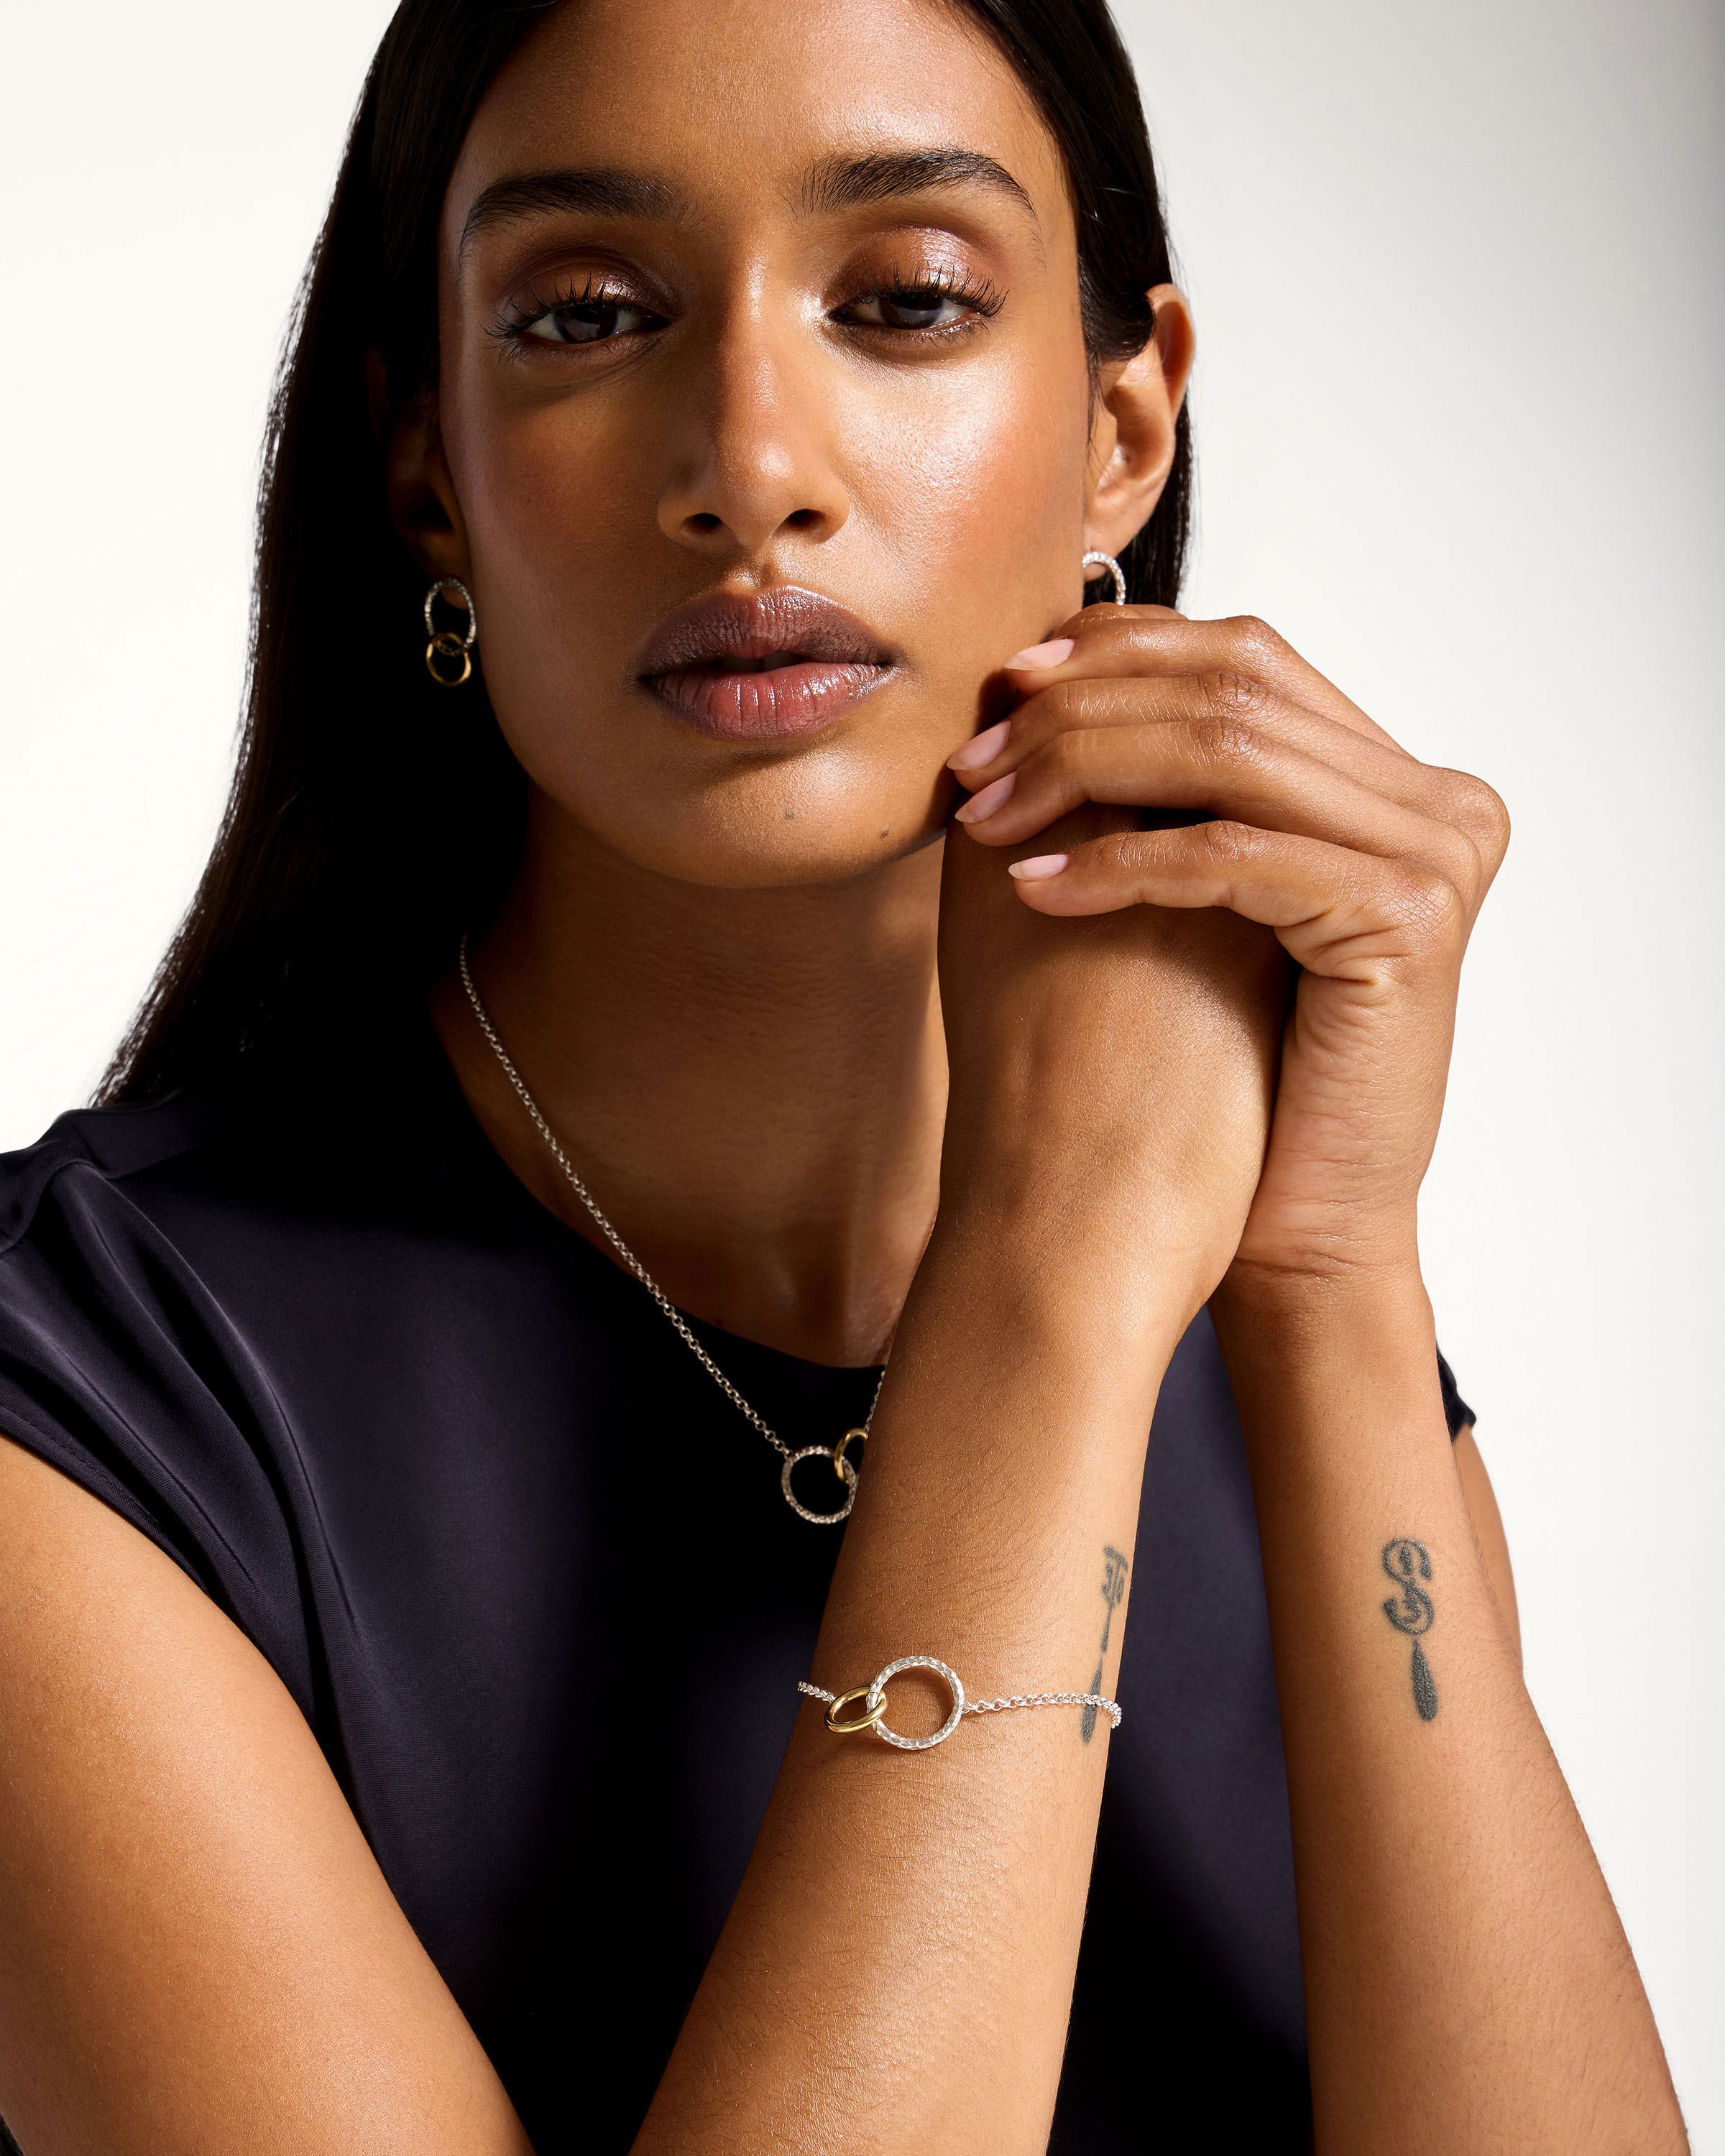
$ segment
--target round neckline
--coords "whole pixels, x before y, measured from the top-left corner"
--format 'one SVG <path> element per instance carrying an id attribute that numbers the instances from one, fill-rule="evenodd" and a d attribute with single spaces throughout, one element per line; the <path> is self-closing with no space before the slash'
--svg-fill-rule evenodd
<path id="1" fill-rule="evenodd" d="M 557 1253 L 566 1255 L 572 1245 L 582 1260 L 603 1269 L 598 1276 L 619 1283 L 649 1303 L 653 1299 L 643 1284 L 606 1250 L 543 1203 L 511 1168 L 490 1138 L 459 1083 L 449 1056 L 428 1011 L 421 1008 L 418 1017 L 434 1091 L 444 1096 L 449 1114 L 452 1152 L 465 1155 L 480 1178 Z M 830 1364 L 737 1333 L 673 1302 L 672 1306 L 719 1358 L 733 1347 L 747 1357 L 766 1357 L 795 1369 L 837 1381 L 878 1378 L 885 1364 Z"/>

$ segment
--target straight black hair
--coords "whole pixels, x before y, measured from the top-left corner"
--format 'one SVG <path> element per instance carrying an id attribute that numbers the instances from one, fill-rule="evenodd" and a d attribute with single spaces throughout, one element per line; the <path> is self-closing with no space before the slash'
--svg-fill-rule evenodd
<path id="1" fill-rule="evenodd" d="M 403 0 L 382 42 L 362 95 L 326 219 L 298 295 L 270 413 L 260 490 L 246 709 L 234 778 L 222 826 L 193 901 L 97 1095 L 105 1102 L 146 1100 L 264 1064 L 271 1052 L 339 1039 L 382 998 L 414 996 L 499 903 L 520 854 L 526 784 L 497 727 L 479 676 L 457 697 L 436 689 L 421 661 L 423 580 L 390 524 L 367 383 L 368 352 L 380 354 L 390 399 L 398 404 L 434 384 L 437 359 L 437 227 L 449 177 L 478 103 L 509 54 L 558 0 Z M 1154 332 L 1147 290 L 1172 276 L 1162 201 L 1132 69 L 1104 0 L 947 0 L 978 21 L 1015 66 L 1062 149 L 1076 207 L 1083 326 L 1093 366 L 1142 351 Z M 1173 470 L 1154 514 L 1122 557 L 1132 599 L 1175 603 L 1189 530 L 1192 451 L 1183 411 Z"/>

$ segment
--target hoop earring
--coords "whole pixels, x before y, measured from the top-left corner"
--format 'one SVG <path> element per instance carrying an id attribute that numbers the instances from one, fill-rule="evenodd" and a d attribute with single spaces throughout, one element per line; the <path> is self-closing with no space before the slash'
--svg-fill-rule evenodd
<path id="1" fill-rule="evenodd" d="M 1085 553 L 1082 558 L 1082 567 L 1086 572 L 1084 580 L 1087 584 L 1091 579 L 1092 564 L 1097 574 L 1106 572 L 1111 577 L 1114 587 L 1114 603 L 1122 606 L 1127 603 L 1127 586 L 1124 574 L 1117 560 L 1106 552 L 1094 551 Z"/>
<path id="2" fill-rule="evenodd" d="M 444 578 L 434 581 L 425 598 L 424 613 L 429 640 L 424 660 L 433 680 L 445 688 L 456 688 L 467 683 L 473 671 L 470 654 L 477 636 L 476 610 L 471 593 L 459 578 Z M 469 613 L 465 634 L 451 630 L 438 630 L 434 618 L 434 606 L 440 593 L 458 593 Z M 459 660 L 460 670 L 459 674 L 444 670 Z"/>

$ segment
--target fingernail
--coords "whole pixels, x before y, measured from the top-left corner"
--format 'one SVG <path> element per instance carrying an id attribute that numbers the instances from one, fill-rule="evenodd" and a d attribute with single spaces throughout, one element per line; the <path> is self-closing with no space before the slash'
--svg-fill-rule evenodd
<path id="1" fill-rule="evenodd" d="M 1070 857 L 1067 853 L 1033 857 L 1009 864 L 1009 873 L 1018 880 L 1029 881 L 1045 880 L 1059 875 L 1067 865 Z"/>
<path id="2" fill-rule="evenodd" d="M 1023 670 L 1057 666 L 1070 657 L 1075 647 L 1074 639 L 1070 638 L 1060 638 L 1029 647 L 1014 654 L 1005 661 L 1006 669 Z"/>
<path id="3" fill-rule="evenodd" d="M 955 811 L 955 820 L 968 824 L 978 823 L 991 815 L 1004 803 L 1014 789 L 1018 774 L 1014 770 L 981 788 Z"/>
<path id="4" fill-rule="evenodd" d="M 965 743 L 947 760 L 948 767 L 955 771 L 977 769 L 988 763 L 1002 752 L 1009 735 L 1010 720 L 995 723 Z"/>

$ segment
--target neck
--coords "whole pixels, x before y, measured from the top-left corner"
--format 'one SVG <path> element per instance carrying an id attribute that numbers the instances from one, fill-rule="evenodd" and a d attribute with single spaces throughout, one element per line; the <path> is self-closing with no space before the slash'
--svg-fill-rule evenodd
<path id="1" fill-rule="evenodd" d="M 499 919 L 469 953 L 475 979 L 506 1049 L 593 1196 L 651 1275 L 677 1305 L 732 1332 L 822 1363 L 855 1365 L 882 1358 L 934 1215 L 947 1078 L 934 967 L 940 855 L 937 846 L 839 884 L 741 891 L 691 886 L 638 868 L 546 815 L 531 829 L 521 871 Z M 603 1248 L 608 1248 L 515 1096 L 452 973 L 435 990 L 433 1013 L 460 1083 L 502 1158 L 543 1204 Z"/>

